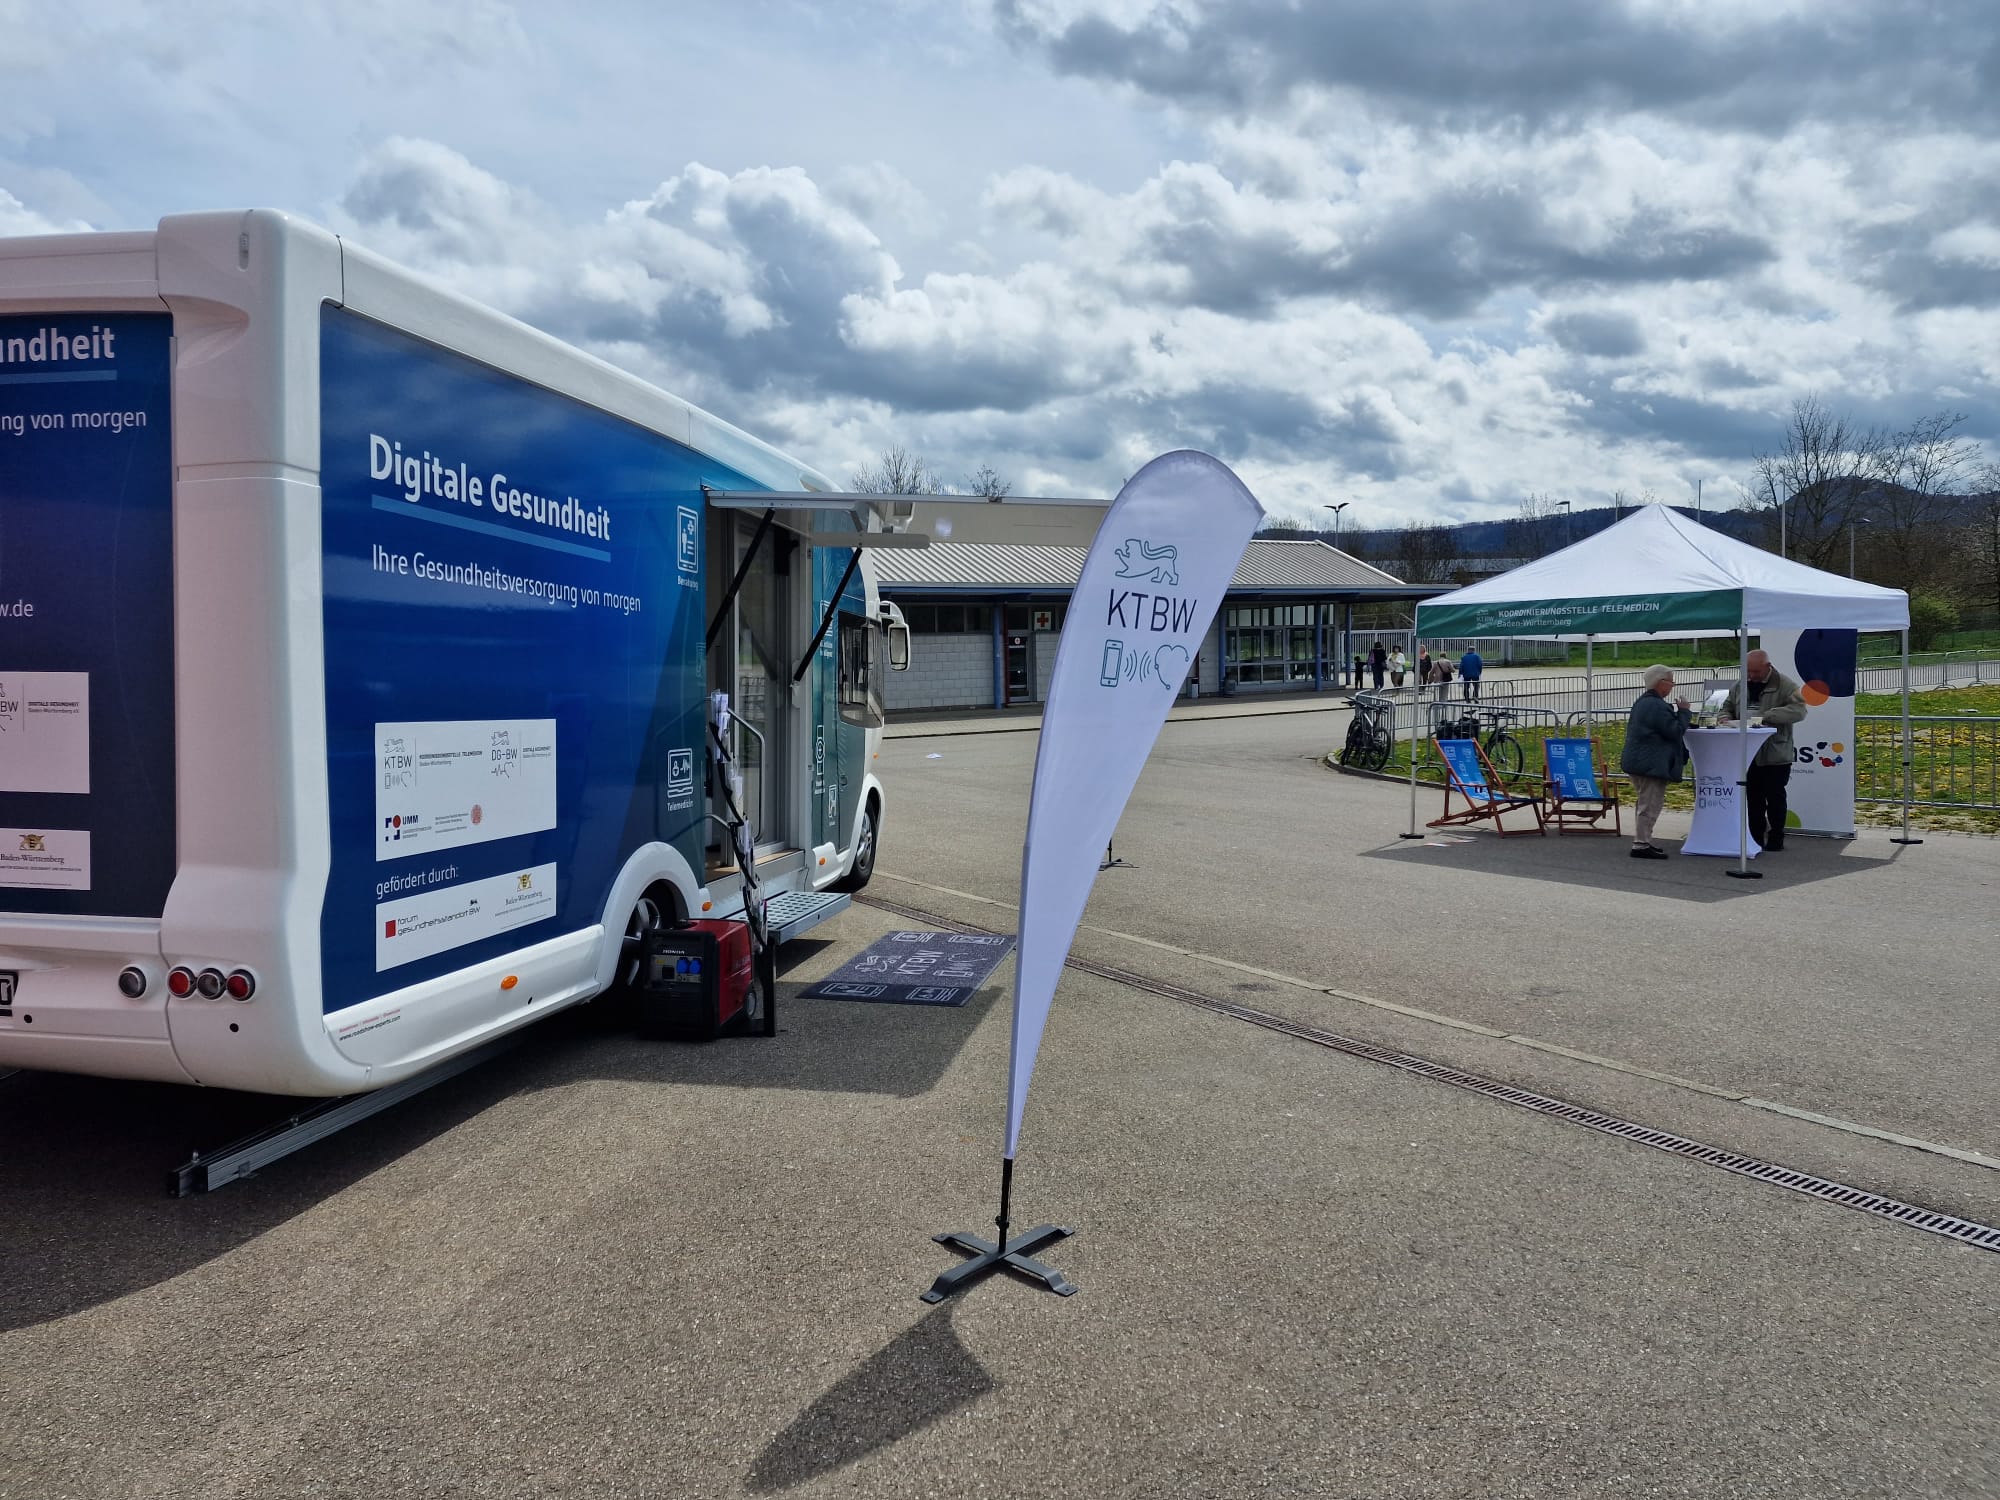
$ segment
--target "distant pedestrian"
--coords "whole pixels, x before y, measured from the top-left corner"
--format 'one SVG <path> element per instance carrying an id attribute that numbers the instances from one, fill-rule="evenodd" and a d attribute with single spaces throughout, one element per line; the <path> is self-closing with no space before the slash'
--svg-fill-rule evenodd
<path id="1" fill-rule="evenodd" d="M 1404 683 L 1408 668 L 1408 660 L 1404 651 L 1399 646 L 1389 656 L 1389 672 L 1392 687 L 1400 688 Z"/>
<path id="2" fill-rule="evenodd" d="M 1432 681 L 1432 656 L 1428 646 L 1420 646 L 1420 654 L 1417 662 L 1416 681 L 1419 686 L 1426 685 Z"/>
<path id="3" fill-rule="evenodd" d="M 1453 671 L 1451 660 L 1442 650 L 1432 658 L 1431 676 L 1436 688 L 1436 700 L 1442 702 L 1446 699 Z"/>
<path id="4" fill-rule="evenodd" d="M 1378 692 L 1383 688 L 1387 665 L 1387 653 L 1381 640 L 1377 639 L 1370 650 L 1368 663 L 1374 689 Z"/>
<path id="5" fill-rule="evenodd" d="M 1664 859 L 1668 853 L 1653 844 L 1652 837 L 1663 806 L 1667 783 L 1680 781 L 1688 756 L 1684 735 L 1692 719 L 1687 698 L 1676 697 L 1672 708 L 1664 701 L 1675 685 L 1672 670 L 1664 665 L 1652 665 L 1642 673 L 1645 689 L 1631 709 L 1620 766 L 1633 783 L 1635 796 L 1635 840 L 1630 853 L 1633 858 Z"/>
<path id="6" fill-rule="evenodd" d="M 1480 697 L 1480 683 L 1483 673 L 1483 661 L 1476 649 L 1469 646 L 1460 659 L 1459 669 L 1463 684 L 1463 699 L 1468 702 L 1478 702 Z"/>

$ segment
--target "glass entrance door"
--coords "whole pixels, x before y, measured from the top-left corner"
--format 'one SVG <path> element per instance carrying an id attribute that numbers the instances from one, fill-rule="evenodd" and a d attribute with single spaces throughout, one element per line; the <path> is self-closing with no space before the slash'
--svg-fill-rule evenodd
<path id="1" fill-rule="evenodd" d="M 793 847 L 786 768 L 790 766 L 789 647 L 792 639 L 789 570 L 779 569 L 794 544 L 774 527 L 759 544 L 731 608 L 731 618 L 717 637 L 709 668 L 710 687 L 729 692 L 732 711 L 741 719 L 731 747 L 743 780 L 745 810 L 750 819 L 760 854 Z M 721 535 L 711 576 L 716 592 L 725 591 L 748 552 L 757 530 L 753 520 L 720 516 L 714 529 Z M 710 857 L 728 863 L 726 846 L 717 845 Z"/>
<path id="2" fill-rule="evenodd" d="M 1034 636 L 1031 626 L 1031 612 L 1026 604 L 1005 605 L 1004 661 L 1005 703 L 1009 705 L 1035 701 L 1036 676 L 1034 654 Z"/>

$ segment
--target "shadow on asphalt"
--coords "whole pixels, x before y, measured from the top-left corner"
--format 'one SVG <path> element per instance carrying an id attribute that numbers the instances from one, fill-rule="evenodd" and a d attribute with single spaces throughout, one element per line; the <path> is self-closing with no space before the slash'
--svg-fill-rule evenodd
<path id="1" fill-rule="evenodd" d="M 989 985 L 962 1008 L 856 1005 L 796 998 L 802 984 L 779 982 L 779 1037 L 746 1037 L 691 1044 L 640 1039 L 593 1004 L 570 1009 L 527 1029 L 517 1047 L 213 1193 L 179 1200 L 167 1197 L 168 1173 L 195 1151 L 211 1151 L 282 1120 L 308 1100 L 30 1071 L 0 1080 L 0 1332 L 55 1320 L 169 1280 L 253 1239 L 422 1147 L 511 1096 L 601 1080 L 916 1096 L 935 1085 L 1001 991 Z M 782 949 L 782 967 L 792 969 L 832 944 L 800 939 Z"/>
<path id="2" fill-rule="evenodd" d="M 959 1339 L 951 1320 L 951 1303 L 932 1311 L 824 1393 L 765 1447 L 748 1473 L 746 1485 L 754 1493 L 775 1493 L 843 1468 L 914 1433 L 997 1389 L 999 1385 Z"/>
<path id="3" fill-rule="evenodd" d="M 533 1036 L 521 1046 L 268 1168 L 266 1174 L 200 1197 L 168 1198 L 167 1174 L 194 1150 L 209 1150 L 278 1121 L 307 1100 L 29 1071 L 0 1082 L 0 1226 L 6 1274 L 0 1276 L 0 1332 L 54 1320 L 170 1280 L 282 1224 L 536 1081 L 545 1044 Z"/>
<path id="4" fill-rule="evenodd" d="M 1756 857 L 1750 865 L 1762 878 L 1745 880 L 1724 873 L 1737 867 L 1736 859 L 1681 855 L 1677 843 L 1661 842 L 1672 857 L 1665 861 L 1641 861 L 1630 858 L 1630 835 L 1498 836 L 1487 830 L 1424 830 L 1426 839 L 1464 839 L 1438 848 L 1425 841 L 1401 841 L 1363 852 L 1363 858 L 1418 862 L 1485 875 L 1582 886 L 1698 903 L 1721 902 L 1863 873 L 1895 859 L 1895 853 L 1858 855 L 1850 842 L 1789 837 L 1783 852 Z"/>

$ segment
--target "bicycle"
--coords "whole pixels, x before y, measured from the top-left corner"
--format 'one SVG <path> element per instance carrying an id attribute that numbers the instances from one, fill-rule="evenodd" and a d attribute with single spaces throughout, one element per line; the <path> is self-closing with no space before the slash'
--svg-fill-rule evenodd
<path id="1" fill-rule="evenodd" d="M 1337 757 L 1340 764 L 1362 770 L 1379 771 L 1386 765 L 1393 745 L 1393 700 L 1385 696 L 1365 692 L 1355 694 L 1350 701 L 1353 712 L 1345 744 Z"/>
<path id="2" fill-rule="evenodd" d="M 1483 718 L 1488 721 L 1481 747 L 1492 769 L 1505 780 L 1518 779 L 1523 773 L 1526 759 L 1522 744 L 1509 732 L 1507 725 L 1516 718 L 1516 710 L 1504 708 L 1481 708 L 1469 707 L 1461 717 L 1443 719 L 1434 730 L 1434 739 L 1465 739 L 1480 740 Z"/>

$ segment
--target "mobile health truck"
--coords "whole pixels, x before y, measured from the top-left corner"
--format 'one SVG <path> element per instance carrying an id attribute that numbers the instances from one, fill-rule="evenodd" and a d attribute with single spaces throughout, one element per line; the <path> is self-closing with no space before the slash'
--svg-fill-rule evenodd
<path id="1" fill-rule="evenodd" d="M 743 857 L 722 825 L 709 737 L 717 693 L 776 935 L 814 920 L 870 875 L 886 799 L 876 775 L 882 671 L 897 642 L 863 560 L 870 545 L 925 545 L 931 501 L 850 495 L 783 453 L 622 371 L 279 212 L 171 216 L 149 231 L 0 240 L 0 1064 L 322 1097 L 382 1089 L 558 1008 L 636 982 L 639 941 L 651 926 L 742 911 Z M 1094 513 L 992 506 L 963 539 L 1086 541 Z"/>

